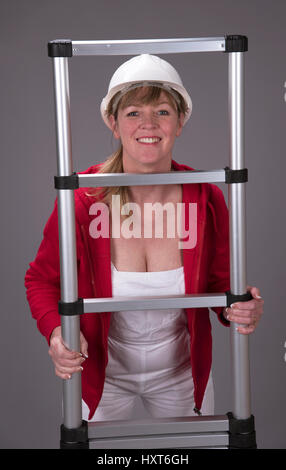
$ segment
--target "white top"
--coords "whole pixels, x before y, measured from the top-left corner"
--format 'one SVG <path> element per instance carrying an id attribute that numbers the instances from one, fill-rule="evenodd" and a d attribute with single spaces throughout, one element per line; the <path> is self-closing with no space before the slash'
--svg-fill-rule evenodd
<path id="1" fill-rule="evenodd" d="M 109 332 L 109 348 L 112 343 L 112 355 L 113 359 L 107 366 L 107 375 L 112 375 L 118 373 L 118 367 L 124 369 L 126 373 L 143 373 L 174 369 L 180 369 L 190 363 L 189 337 L 186 314 L 183 309 L 165 309 L 163 310 L 150 310 L 122 311 L 112 313 Z M 184 267 L 165 271 L 153 272 L 132 272 L 118 271 L 112 262 L 112 284 L 113 296 L 135 296 L 172 295 L 185 294 Z M 115 357 L 117 362 L 116 349 L 118 348 L 118 364 L 113 363 Z M 125 353 L 121 353 L 123 344 Z"/>

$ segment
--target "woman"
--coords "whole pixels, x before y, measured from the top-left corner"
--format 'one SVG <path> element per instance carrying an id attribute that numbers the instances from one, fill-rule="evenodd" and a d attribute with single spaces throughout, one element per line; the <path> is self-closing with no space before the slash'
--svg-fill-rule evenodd
<path id="1" fill-rule="evenodd" d="M 82 372 L 83 398 L 83 418 L 91 420 L 127 419 L 131 417 L 136 396 L 140 395 L 147 410 L 153 417 L 189 416 L 195 413 L 214 414 L 213 385 L 211 371 L 211 331 L 208 308 L 134 311 L 81 315 L 81 352 L 68 351 L 63 342 L 57 304 L 60 297 L 57 210 L 57 203 L 44 231 L 44 237 L 36 257 L 26 274 L 27 296 L 33 316 L 37 319 L 39 329 L 49 343 L 49 353 L 54 363 L 56 375 L 67 380 L 75 373 Z M 117 296 L 170 295 L 211 292 L 224 292 L 229 289 L 229 261 L 228 216 L 223 194 L 215 185 L 208 184 L 134 186 L 94 190 L 81 188 L 75 191 L 79 298 Z M 104 121 L 121 142 L 120 148 L 104 163 L 89 168 L 85 173 L 103 172 L 148 173 L 192 170 L 189 166 L 179 164 L 172 159 L 173 147 L 192 111 L 192 102 L 175 69 L 167 62 L 155 56 L 144 54 L 122 64 L 112 77 L 107 96 L 102 100 L 101 113 Z M 242 335 L 253 332 L 262 314 L 263 304 L 258 287 L 247 286 L 254 299 L 247 302 L 238 302 L 230 308 L 213 308 L 222 324 L 228 326 L 230 321 L 240 324 L 238 330 Z M 165 218 L 158 219 L 156 212 L 145 211 L 145 207 L 157 207 L 174 208 L 170 213 L 173 227 L 176 220 L 184 221 L 189 228 L 189 242 L 181 242 L 182 231 L 168 236 Z M 94 218 L 97 211 L 94 207 L 99 201 L 108 207 L 108 221 L 108 239 L 103 236 Z M 120 216 L 115 219 L 115 196 L 119 197 Z M 154 222 L 161 233 L 157 238 L 152 230 Z M 131 225 L 128 209 L 133 211 Z"/>

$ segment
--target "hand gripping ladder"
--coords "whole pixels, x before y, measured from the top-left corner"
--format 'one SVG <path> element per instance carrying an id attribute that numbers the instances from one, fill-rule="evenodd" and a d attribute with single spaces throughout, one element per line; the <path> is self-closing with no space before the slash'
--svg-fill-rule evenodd
<path id="1" fill-rule="evenodd" d="M 85 313 L 151 308 L 156 309 L 230 306 L 232 302 L 248 300 L 252 296 L 247 292 L 246 275 L 246 238 L 245 183 L 247 179 L 247 170 L 244 166 L 244 137 L 243 126 L 244 104 L 244 53 L 248 48 L 247 36 L 227 36 L 222 37 L 142 40 L 96 41 L 55 40 L 48 43 L 48 54 L 53 61 L 57 140 L 57 153 L 58 175 L 54 178 L 58 196 L 59 237 L 61 274 L 61 299 L 59 303 L 63 340 L 72 349 L 80 351 L 80 332 L 79 315 Z M 230 166 L 220 170 L 175 172 L 154 174 L 109 174 L 79 175 L 73 172 L 71 137 L 68 61 L 71 57 L 87 55 L 122 55 L 184 53 L 191 52 L 228 52 L 229 90 L 230 155 Z M 228 184 L 228 192 L 230 227 L 230 262 L 231 290 L 225 293 L 158 297 L 121 300 L 117 298 L 78 299 L 74 197 L 74 189 L 81 187 L 93 187 L 162 184 L 203 183 L 207 182 L 224 182 Z M 233 323 L 230 328 L 233 390 L 233 412 L 223 415 L 89 423 L 82 420 L 81 394 L 81 373 L 75 373 L 70 380 L 63 380 L 63 423 L 61 427 L 61 448 L 137 448 L 256 448 L 254 418 L 251 414 L 250 393 L 249 349 L 248 336 L 237 333 Z"/>

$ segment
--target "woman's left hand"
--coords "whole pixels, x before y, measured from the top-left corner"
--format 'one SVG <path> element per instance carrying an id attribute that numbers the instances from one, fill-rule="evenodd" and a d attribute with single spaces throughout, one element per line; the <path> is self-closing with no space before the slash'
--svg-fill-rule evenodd
<path id="1" fill-rule="evenodd" d="M 230 321 L 238 324 L 237 331 L 242 334 L 249 334 L 253 332 L 257 326 L 263 313 L 263 309 L 264 301 L 260 295 L 260 291 L 257 287 L 247 286 L 247 291 L 249 291 L 253 298 L 252 300 L 243 302 L 236 302 L 229 307 L 223 309 L 223 314 L 226 319 Z"/>

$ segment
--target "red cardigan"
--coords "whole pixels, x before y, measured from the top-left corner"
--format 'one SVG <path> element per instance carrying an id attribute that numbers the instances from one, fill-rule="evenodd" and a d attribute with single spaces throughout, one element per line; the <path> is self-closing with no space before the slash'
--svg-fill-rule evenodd
<path id="1" fill-rule="evenodd" d="M 183 201 L 185 205 L 185 227 L 188 228 L 189 213 L 188 203 L 197 203 L 197 242 L 194 248 L 183 248 L 184 273 L 186 294 L 197 293 L 222 293 L 230 289 L 229 268 L 229 243 L 228 212 L 223 193 L 216 185 L 206 183 L 202 184 L 183 184 Z M 57 201 L 44 229 L 43 238 L 34 261 L 30 265 L 25 277 L 25 286 L 27 290 L 27 297 L 33 318 L 37 319 L 37 326 L 48 342 L 53 329 L 61 324 L 58 312 L 58 301 L 60 297 L 60 281 L 58 227 Z M 94 198 L 85 196 L 86 188 L 80 188 L 74 191 L 75 197 L 78 280 L 78 298 L 112 297 L 110 238 L 92 238 L 89 234 L 89 226 L 94 217 L 88 213 L 90 205 L 95 202 Z M 89 420 L 93 415 L 102 396 L 105 377 L 105 370 L 108 360 L 108 334 L 111 312 L 81 314 L 80 327 L 88 343 L 89 358 L 85 362 L 82 374 L 82 396 L 90 410 Z M 212 348 L 211 327 L 208 308 L 190 308 L 185 310 L 187 316 L 191 348 L 190 361 L 194 383 L 194 398 L 196 408 L 200 409 L 209 375 L 212 361 Z M 194 170 L 186 165 L 172 161 L 173 169 L 177 171 Z M 222 315 L 222 307 L 213 308 L 222 324 L 229 325 Z M 102 163 L 89 167 L 83 174 L 96 173 Z"/>

